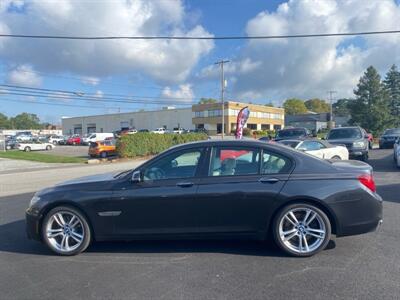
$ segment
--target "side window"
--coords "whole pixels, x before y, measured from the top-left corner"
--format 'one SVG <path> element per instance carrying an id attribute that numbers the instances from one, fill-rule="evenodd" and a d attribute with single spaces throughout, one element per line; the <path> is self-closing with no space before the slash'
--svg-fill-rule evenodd
<path id="1" fill-rule="evenodd" d="M 304 141 L 300 147 L 298 148 L 301 150 L 310 151 L 319 150 L 326 147 L 324 145 L 317 141 Z"/>
<path id="2" fill-rule="evenodd" d="M 290 170 L 291 166 L 290 160 L 289 159 L 274 153 L 269 152 L 265 150 L 263 152 L 262 158 L 262 162 L 261 173 L 264 174 L 273 174 L 286 173 Z"/>
<path id="3" fill-rule="evenodd" d="M 158 160 L 146 168 L 143 173 L 144 177 L 144 181 L 157 180 L 180 178 L 187 178 L 194 177 L 195 175 L 202 151 L 202 149 L 189 149 L 191 150 L 182 151 L 175 153 L 173 153 L 165 157 Z"/>
<path id="4" fill-rule="evenodd" d="M 214 147 L 212 150 L 210 166 L 209 171 L 209 176 L 224 176 L 245 175 L 258 174 L 259 164 L 259 158 L 260 154 L 258 149 L 251 148 L 235 147 Z"/>

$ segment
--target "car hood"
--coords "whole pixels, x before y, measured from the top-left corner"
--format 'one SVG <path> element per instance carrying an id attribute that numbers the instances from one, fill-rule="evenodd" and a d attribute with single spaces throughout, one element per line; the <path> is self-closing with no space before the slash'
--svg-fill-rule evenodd
<path id="1" fill-rule="evenodd" d="M 105 182 L 103 181 L 109 182 L 115 180 L 116 180 L 115 175 L 118 173 L 112 172 L 108 173 L 94 175 L 86 176 L 66 181 L 63 182 L 56 185 L 57 186 L 61 186 L 77 184 L 90 183 L 101 182 Z"/>

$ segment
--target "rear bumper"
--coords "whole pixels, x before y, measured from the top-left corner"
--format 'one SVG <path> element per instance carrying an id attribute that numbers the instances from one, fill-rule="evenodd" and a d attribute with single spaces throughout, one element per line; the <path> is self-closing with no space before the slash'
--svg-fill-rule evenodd
<path id="1" fill-rule="evenodd" d="M 336 234 L 338 237 L 343 236 L 355 235 L 367 233 L 376 230 L 382 222 L 383 218 L 383 203 L 382 199 L 378 194 L 365 191 L 365 196 L 361 198 L 348 201 L 340 202 L 331 205 L 331 206 L 339 221 Z"/>
<path id="2" fill-rule="evenodd" d="M 348 149 L 349 153 L 349 157 L 352 158 L 361 157 L 367 154 L 368 154 L 368 150 L 366 149 Z"/>

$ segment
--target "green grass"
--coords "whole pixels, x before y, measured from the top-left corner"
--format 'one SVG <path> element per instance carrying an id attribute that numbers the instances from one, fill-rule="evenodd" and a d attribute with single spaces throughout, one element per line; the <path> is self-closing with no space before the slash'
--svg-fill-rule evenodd
<path id="1" fill-rule="evenodd" d="M 12 151 L 0 152 L 0 158 L 4 158 L 22 160 L 34 161 L 38 162 L 51 163 L 83 163 L 87 161 L 85 158 L 75 157 L 59 156 L 46 154 L 35 152 L 25 152 L 17 150 L 10 150 Z"/>

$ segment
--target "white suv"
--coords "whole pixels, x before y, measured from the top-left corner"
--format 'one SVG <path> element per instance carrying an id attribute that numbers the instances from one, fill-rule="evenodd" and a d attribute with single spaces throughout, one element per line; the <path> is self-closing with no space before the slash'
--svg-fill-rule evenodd
<path id="1" fill-rule="evenodd" d="M 154 130 L 153 129 L 152 133 L 162 134 L 166 133 L 166 129 L 164 128 L 158 128 Z"/>

